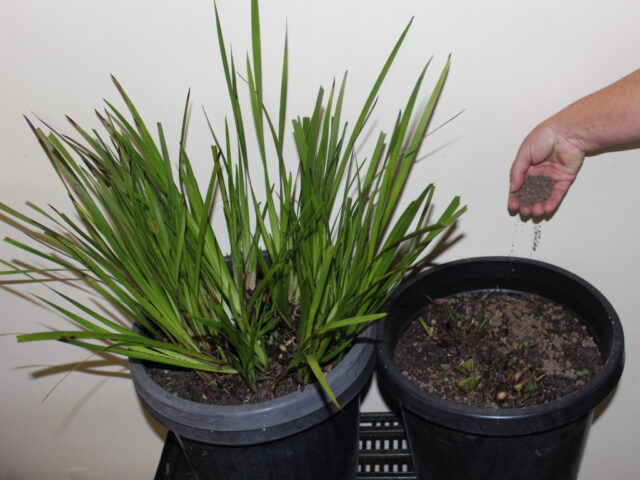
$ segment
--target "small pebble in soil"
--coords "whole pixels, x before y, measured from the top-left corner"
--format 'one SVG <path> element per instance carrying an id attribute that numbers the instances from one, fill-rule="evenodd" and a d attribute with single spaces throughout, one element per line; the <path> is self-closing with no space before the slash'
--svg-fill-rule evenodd
<path id="1" fill-rule="evenodd" d="M 555 181 L 548 177 L 541 175 L 535 176 L 527 176 L 523 185 L 515 194 L 516 198 L 519 200 L 521 206 L 532 206 L 538 203 L 544 203 L 551 195 Z"/>

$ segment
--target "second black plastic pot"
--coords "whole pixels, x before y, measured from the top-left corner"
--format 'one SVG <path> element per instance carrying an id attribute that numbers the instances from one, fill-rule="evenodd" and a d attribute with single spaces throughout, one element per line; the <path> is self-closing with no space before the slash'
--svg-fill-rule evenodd
<path id="1" fill-rule="evenodd" d="M 338 411 L 319 386 L 312 384 L 302 390 L 277 399 L 250 405 L 228 406 L 202 404 L 176 397 L 164 390 L 150 378 L 143 363 L 132 360 L 130 365 L 136 391 L 147 411 L 160 423 L 176 435 L 195 478 L 199 480 L 353 480 L 356 474 L 359 425 L 359 411 L 360 393 L 371 375 L 373 368 L 375 325 L 363 334 L 339 364 L 327 375 L 327 379 L 342 408 Z"/>
<path id="2" fill-rule="evenodd" d="M 483 257 L 458 261 L 431 268 L 400 288 L 388 305 L 388 315 L 380 327 L 377 351 L 379 383 L 382 391 L 400 405 L 415 468 L 420 480 L 575 480 L 577 476 L 594 409 L 614 388 L 622 372 L 624 361 L 624 347 L 622 327 L 614 308 L 593 286 L 570 272 L 538 261 L 507 257 Z M 582 318 L 601 349 L 604 362 L 602 369 L 589 383 L 561 399 L 540 405 L 515 409 L 488 409 L 455 404 L 429 394 L 405 378 L 392 362 L 392 351 L 399 337 L 424 309 L 431 298 L 439 298 L 462 292 L 497 289 L 508 291 L 534 293 L 562 303 Z"/>

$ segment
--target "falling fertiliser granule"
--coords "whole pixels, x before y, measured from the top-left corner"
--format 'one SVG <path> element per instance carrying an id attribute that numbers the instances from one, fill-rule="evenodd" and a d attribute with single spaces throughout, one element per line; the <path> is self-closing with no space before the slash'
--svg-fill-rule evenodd
<path id="1" fill-rule="evenodd" d="M 541 236 L 542 228 L 540 224 L 538 224 L 533 226 L 533 237 L 532 250 L 535 252 L 539 246 L 541 240 Z"/>

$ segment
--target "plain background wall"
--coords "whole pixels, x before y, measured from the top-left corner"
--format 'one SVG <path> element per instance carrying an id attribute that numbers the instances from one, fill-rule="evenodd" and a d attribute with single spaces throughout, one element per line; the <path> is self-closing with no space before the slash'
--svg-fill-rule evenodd
<path id="1" fill-rule="evenodd" d="M 533 126 L 568 103 L 638 68 L 640 3 L 627 0 L 426 0 L 323 0 L 270 0 L 262 2 L 263 32 L 267 91 L 274 94 L 286 23 L 291 43 L 290 116 L 310 112 L 317 89 L 349 69 L 348 106 L 351 118 L 399 33 L 413 15 L 414 24 L 381 95 L 371 126 L 389 128 L 424 63 L 433 55 L 431 83 L 450 52 L 454 58 L 434 127 L 464 109 L 464 113 L 428 139 L 412 180 L 413 191 L 426 182 L 437 183 L 436 205 L 442 206 L 453 194 L 460 194 L 469 207 L 453 237 L 461 237 L 438 261 L 481 255 L 517 255 L 551 262 L 587 278 L 611 300 L 624 322 L 627 342 L 627 365 L 621 385 L 593 424 L 580 480 L 637 478 L 640 421 L 635 407 L 640 401 L 640 330 L 636 306 L 640 252 L 635 188 L 640 177 L 640 151 L 611 152 L 588 159 L 575 185 L 554 218 L 537 223 L 510 216 L 506 209 L 508 169 L 519 144 Z M 20 115 L 35 115 L 68 133 L 63 114 L 68 114 L 81 123 L 95 127 L 92 110 L 101 107 L 102 98 L 118 100 L 108 74 L 118 76 L 150 124 L 160 120 L 175 141 L 186 91 L 192 89 L 193 106 L 190 153 L 204 175 L 211 164 L 201 105 L 220 127 L 227 107 L 217 55 L 212 1 L 114 0 L 107 2 L 80 0 L 0 2 L 0 201 L 20 208 L 27 200 L 68 208 L 64 192 Z M 153 478 L 165 432 L 144 415 L 129 380 L 125 361 L 91 356 L 84 351 L 56 343 L 17 345 L 12 335 L 0 337 L 0 479 L 105 480 Z M 68 325 L 60 316 L 28 299 L 30 293 L 47 293 L 43 287 L 6 283 L 0 285 L 0 332 L 25 332 Z M 248 1 L 218 0 L 226 32 L 241 65 L 248 45 Z M 365 402 L 365 411 L 385 408 L 373 387 Z M 25 258 L 24 254 L 2 243 L 0 258 Z M 0 236 L 17 235 L 7 224 L 0 224 Z M 89 360 L 67 376 L 77 362 Z M 534 250 L 536 231 L 541 238 Z"/>

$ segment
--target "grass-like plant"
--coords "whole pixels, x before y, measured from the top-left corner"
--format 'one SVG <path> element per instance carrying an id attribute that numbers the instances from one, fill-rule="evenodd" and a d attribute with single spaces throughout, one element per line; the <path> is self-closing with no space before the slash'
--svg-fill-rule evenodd
<path id="1" fill-rule="evenodd" d="M 189 99 L 185 108 L 178 157 L 172 159 L 161 124 L 152 133 L 119 83 L 113 80 L 126 106 L 126 113 L 107 102 L 104 113 L 97 114 L 104 131 L 87 131 L 70 119 L 75 138 L 45 126 L 48 133 L 28 122 L 49 160 L 66 187 L 76 215 L 28 203 L 29 213 L 20 212 L 2 203 L 0 209 L 20 223 L 36 243 L 24 243 L 8 237 L 6 241 L 50 263 L 52 268 L 25 269 L 22 262 L 3 262 L 9 269 L 1 273 L 24 275 L 34 281 L 49 280 L 52 271 L 63 270 L 82 280 L 120 312 L 123 318 L 110 318 L 88 301 L 80 301 L 56 289 L 60 300 L 40 299 L 78 325 L 78 330 L 19 334 L 18 341 L 56 340 L 83 347 L 193 369 L 206 378 L 209 372 L 241 375 L 251 389 L 256 387 L 256 372 L 271 369 L 267 347 L 277 326 L 285 326 L 295 332 L 295 352 L 288 370 L 304 382 L 317 379 L 335 402 L 322 371 L 323 365 L 340 359 L 368 323 L 382 317 L 381 307 L 406 273 L 418 264 L 430 242 L 465 211 L 456 196 L 435 222 L 429 223 L 434 186 L 428 184 L 401 212 L 397 208 L 448 72 L 448 61 L 423 109 L 416 108 L 425 70 L 421 73 L 389 136 L 380 132 L 372 152 L 361 162 L 354 152 L 383 82 L 409 29 L 409 24 L 389 54 L 354 124 L 350 126 L 341 118 L 347 77 L 327 91 L 319 89 L 311 115 L 294 118 L 291 124 L 298 160 L 295 171 L 287 170 L 285 142 L 292 132 L 287 129 L 288 49 L 285 40 L 278 115 L 272 117 L 264 105 L 258 0 L 252 0 L 252 46 L 242 78 L 225 43 L 218 11 L 215 15 L 220 52 L 233 118 L 219 133 L 212 126 L 212 165 L 209 179 L 196 179 L 185 145 Z M 223 213 L 227 232 L 218 232 L 212 226 L 212 215 Z M 250 123 L 239 99 L 248 91 Z M 253 187 L 256 181 L 265 183 L 262 198 Z M 136 323 L 146 334 L 131 328 Z"/>

